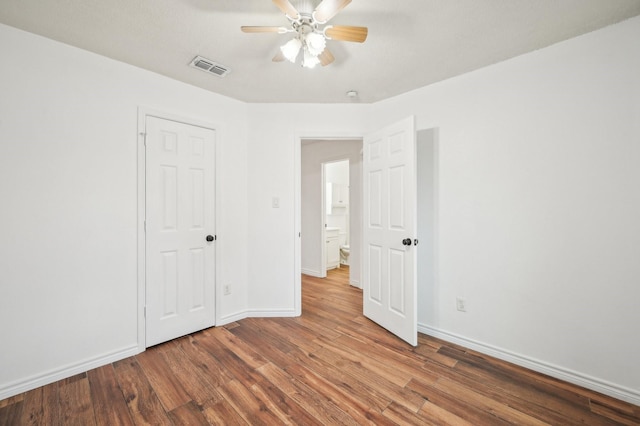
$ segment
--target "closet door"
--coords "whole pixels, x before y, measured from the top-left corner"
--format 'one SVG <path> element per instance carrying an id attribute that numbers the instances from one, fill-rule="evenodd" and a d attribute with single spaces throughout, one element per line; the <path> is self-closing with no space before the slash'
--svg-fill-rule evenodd
<path id="1" fill-rule="evenodd" d="M 215 325 L 215 151 L 216 135 L 214 130 L 169 120 L 148 116 L 146 122 L 146 317 L 146 347 L 194 332 Z"/>

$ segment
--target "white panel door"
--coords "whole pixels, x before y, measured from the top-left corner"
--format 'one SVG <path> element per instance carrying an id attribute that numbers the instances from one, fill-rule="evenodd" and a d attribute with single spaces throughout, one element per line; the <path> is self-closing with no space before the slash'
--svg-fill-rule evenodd
<path id="1" fill-rule="evenodd" d="M 154 117 L 147 116 L 146 121 L 146 347 L 194 332 L 215 325 L 215 131 L 200 127 Z"/>
<path id="2" fill-rule="evenodd" d="M 416 233 L 416 208 L 415 135 L 414 117 L 410 117 L 364 138 L 363 187 L 364 251 L 363 255 L 364 315 L 371 319 L 412 345 L 417 345 L 417 309 L 416 250 L 414 246 Z"/>

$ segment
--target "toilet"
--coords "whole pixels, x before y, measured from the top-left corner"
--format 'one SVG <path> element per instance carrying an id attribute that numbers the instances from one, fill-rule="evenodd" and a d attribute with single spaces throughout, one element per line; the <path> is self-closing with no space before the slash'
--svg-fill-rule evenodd
<path id="1" fill-rule="evenodd" d="M 340 235 L 340 264 L 343 265 L 349 265 L 349 243 L 347 240 L 346 235 L 342 234 L 344 235 Z"/>
<path id="2" fill-rule="evenodd" d="M 349 260 L 350 248 L 348 244 L 345 244 L 340 246 L 340 264 L 345 265 L 349 265 Z"/>

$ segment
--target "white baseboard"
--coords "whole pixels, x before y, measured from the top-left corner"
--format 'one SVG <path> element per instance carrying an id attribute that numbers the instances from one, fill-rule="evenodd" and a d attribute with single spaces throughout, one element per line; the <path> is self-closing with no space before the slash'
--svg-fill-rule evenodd
<path id="1" fill-rule="evenodd" d="M 257 318 L 264 317 L 294 317 L 301 316 L 293 310 L 247 310 L 247 317 Z"/>
<path id="2" fill-rule="evenodd" d="M 242 311 L 236 313 L 224 316 L 217 319 L 215 326 L 221 326 L 237 321 L 247 318 L 247 313 L 246 311 Z"/>
<path id="3" fill-rule="evenodd" d="M 294 310 L 281 310 L 276 309 L 272 310 L 247 310 L 239 312 L 219 318 L 215 326 L 223 326 L 227 324 L 247 318 L 274 317 L 294 317 L 298 316 Z"/>
<path id="4" fill-rule="evenodd" d="M 640 406 L 640 392 L 564 368 L 547 363 L 542 361 L 518 354 L 490 345 L 480 342 L 452 333 L 422 324 L 418 324 L 418 331 L 423 333 L 473 350 L 529 369 L 538 372 L 557 378 L 612 397 L 621 400 Z"/>
<path id="5" fill-rule="evenodd" d="M 321 272 L 313 270 L 302 268 L 301 271 L 302 274 L 311 276 L 319 278 L 323 278 Z"/>
<path id="6" fill-rule="evenodd" d="M 53 369 L 33 376 L 6 384 L 0 385 L 0 400 L 2 400 L 21 393 L 29 391 L 37 388 L 87 371 L 96 368 L 112 363 L 137 354 L 140 352 L 137 343 L 135 344 L 110 353 L 87 359 L 77 363 L 69 364 L 60 368 Z"/>
<path id="7" fill-rule="evenodd" d="M 356 287 L 360 289 L 362 288 L 359 281 L 357 280 L 350 280 L 350 285 Z"/>

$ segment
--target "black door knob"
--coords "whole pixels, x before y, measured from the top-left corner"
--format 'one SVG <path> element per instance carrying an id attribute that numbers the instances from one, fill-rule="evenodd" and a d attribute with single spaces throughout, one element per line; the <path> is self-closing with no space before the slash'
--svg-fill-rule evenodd
<path id="1" fill-rule="evenodd" d="M 206 236 L 206 241 L 209 242 L 214 241 L 215 238 L 213 237 L 215 236 L 209 235 Z"/>
<path id="2" fill-rule="evenodd" d="M 412 244 L 412 240 L 409 238 L 407 238 L 402 241 L 402 244 L 406 246 L 410 246 Z"/>

